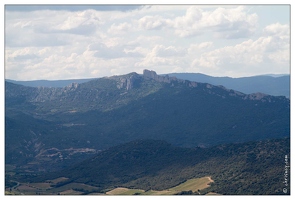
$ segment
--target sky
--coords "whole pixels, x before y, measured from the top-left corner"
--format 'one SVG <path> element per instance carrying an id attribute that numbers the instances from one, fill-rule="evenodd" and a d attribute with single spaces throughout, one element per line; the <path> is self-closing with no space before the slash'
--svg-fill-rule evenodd
<path id="1" fill-rule="evenodd" d="M 265 74 L 289 74 L 291 69 L 290 50 L 290 5 L 181 5 L 131 5 L 111 5 L 107 6 L 99 5 L 5 5 L 4 13 L 5 17 L 4 31 L 5 41 L 5 78 L 16 80 L 53 80 L 87 78 L 92 78 L 125 74 L 132 72 L 142 73 L 144 69 L 154 70 L 159 74 L 180 72 L 201 73 L 214 76 L 244 77 Z"/>

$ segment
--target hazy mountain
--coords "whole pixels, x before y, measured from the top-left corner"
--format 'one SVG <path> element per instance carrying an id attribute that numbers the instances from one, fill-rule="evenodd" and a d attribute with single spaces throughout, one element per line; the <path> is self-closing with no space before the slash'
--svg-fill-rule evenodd
<path id="1" fill-rule="evenodd" d="M 240 143 L 248 141 L 290 137 L 290 100 L 282 96 L 278 97 L 267 95 L 260 93 L 246 94 L 223 87 L 209 84 L 183 80 L 167 76 L 158 76 L 155 72 L 146 70 L 142 75 L 132 73 L 125 75 L 101 78 L 78 84 L 71 84 L 63 88 L 31 87 L 5 82 L 5 154 L 6 164 L 16 166 L 18 170 L 45 171 L 59 169 L 90 156 L 99 151 L 112 146 L 139 139 L 154 139 L 163 140 L 177 146 L 186 147 L 209 147 L 213 145 L 233 143 Z"/>
<path id="2" fill-rule="evenodd" d="M 246 77 L 239 78 L 223 77 L 214 77 L 199 73 L 172 73 L 168 76 L 173 76 L 182 79 L 199 82 L 212 84 L 215 85 L 222 85 L 227 88 L 239 91 L 247 94 L 260 92 L 263 93 L 276 96 L 283 96 L 290 97 L 290 75 L 266 75 Z"/>
<path id="3" fill-rule="evenodd" d="M 287 76 L 291 76 L 288 74 L 264 74 L 259 76 L 265 76 L 278 77 Z"/>
<path id="4" fill-rule="evenodd" d="M 286 74 L 267 74 L 258 76 L 244 77 L 239 78 L 223 77 L 214 77 L 199 73 L 170 73 L 168 76 L 191 81 L 213 84 L 214 85 L 222 85 L 227 88 L 235 90 L 248 94 L 260 92 L 263 93 L 276 96 L 283 96 L 290 97 L 290 75 Z M 65 87 L 73 83 L 77 83 L 79 84 L 87 82 L 94 79 L 81 79 L 59 80 L 54 80 L 50 81 L 46 80 L 24 81 L 18 81 L 6 79 L 7 82 L 9 82 L 26 86 L 37 87 Z"/>
<path id="5" fill-rule="evenodd" d="M 93 79 L 78 79 L 60 80 L 42 80 L 24 81 L 19 81 L 7 79 L 5 81 L 16 84 L 25 85 L 23 86 L 38 87 L 64 87 L 69 85 L 72 83 L 82 83 L 87 82 Z"/>

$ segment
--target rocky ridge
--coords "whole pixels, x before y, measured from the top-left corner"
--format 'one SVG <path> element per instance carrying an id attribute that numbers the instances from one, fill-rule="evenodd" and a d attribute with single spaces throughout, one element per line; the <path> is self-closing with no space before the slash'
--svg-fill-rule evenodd
<path id="1" fill-rule="evenodd" d="M 222 98 L 228 98 L 228 96 L 237 97 L 244 100 L 255 100 L 265 102 L 269 102 L 276 101 L 276 99 L 287 99 L 282 96 L 276 97 L 261 93 L 245 94 L 234 90 L 228 89 L 223 86 L 217 86 L 206 83 L 202 83 L 179 79 L 175 77 L 170 77 L 167 75 L 163 76 L 159 75 L 154 71 L 148 70 L 145 69 L 142 75 L 135 73 L 135 72 L 120 76 L 114 76 L 96 79 L 81 84 L 73 83 L 63 88 L 49 87 L 31 87 L 18 85 L 6 82 L 6 98 L 19 98 L 23 101 L 34 103 L 55 102 L 65 102 L 59 106 L 68 107 L 68 104 L 73 105 L 71 109 L 76 109 L 76 107 L 86 106 L 90 109 L 97 108 L 99 105 L 101 110 L 110 109 L 103 106 L 106 100 L 110 103 L 112 102 L 115 107 L 126 104 L 133 98 L 133 94 L 137 93 L 137 98 L 141 98 L 155 92 L 164 85 L 167 84 L 171 87 L 176 87 L 176 85 L 186 86 L 191 88 L 195 88 L 199 87 L 203 90 L 212 95 L 218 96 Z M 150 82 L 155 84 L 144 87 L 141 86 Z"/>
<path id="2" fill-rule="evenodd" d="M 42 160 L 42 166 L 47 167 L 47 159 L 58 161 L 75 160 L 74 157 L 83 158 L 87 154 L 94 153 L 91 149 L 100 150 L 127 141 L 144 138 L 150 138 L 162 140 L 166 140 L 175 145 L 184 146 L 200 146 L 204 147 L 224 143 L 284 137 L 289 135 L 290 101 L 284 97 L 277 97 L 258 93 L 249 95 L 220 86 L 216 86 L 206 83 L 194 82 L 173 77 L 157 75 L 154 71 L 145 70 L 142 75 L 136 73 L 95 79 L 81 84 L 73 83 L 64 88 L 36 87 L 28 87 L 6 82 L 5 101 L 5 126 L 6 142 L 6 162 L 19 163 L 21 158 L 24 163 L 33 163 Z M 69 154 L 71 159 L 66 159 Z M 68 149 L 75 149 L 73 152 Z"/>
<path id="3" fill-rule="evenodd" d="M 163 76 L 157 75 L 157 73 L 155 71 L 145 70 L 143 72 L 143 77 L 146 79 L 152 79 L 158 82 L 168 83 L 172 83 L 172 87 L 173 86 L 173 82 L 183 83 L 189 86 L 194 88 L 201 84 L 206 84 L 206 88 L 210 89 L 215 88 L 219 88 L 228 92 L 230 96 L 236 96 L 241 98 L 245 100 L 260 100 L 264 102 L 266 101 L 271 102 L 273 99 L 271 95 L 264 94 L 259 92 L 257 93 L 249 94 L 245 94 L 238 91 L 228 89 L 221 85 L 217 86 L 211 85 L 213 84 L 203 83 L 197 83 L 199 82 L 185 80 L 179 79 L 175 77 L 170 77 L 167 75 Z M 208 90 L 209 93 L 214 94 L 214 92 Z M 224 98 L 225 98 L 225 96 L 221 96 Z M 283 98 L 285 97 L 281 97 L 279 98 Z"/>

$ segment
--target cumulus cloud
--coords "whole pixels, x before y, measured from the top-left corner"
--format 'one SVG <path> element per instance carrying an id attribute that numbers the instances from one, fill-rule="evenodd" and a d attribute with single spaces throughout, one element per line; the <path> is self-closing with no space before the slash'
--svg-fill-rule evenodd
<path id="1" fill-rule="evenodd" d="M 258 16 L 255 14 L 248 14 L 245 10 L 243 6 L 236 7 L 234 8 L 230 7 L 218 8 L 212 11 L 203 11 L 200 7 L 196 6 L 190 6 L 186 11 L 185 15 L 172 18 L 165 18 L 159 15 L 153 16 L 148 16 L 142 17 L 139 21 L 139 27 L 148 30 L 161 29 L 166 28 L 170 28 L 174 29 L 176 35 L 180 37 L 190 37 L 200 35 L 205 33 L 209 31 L 214 33 L 214 37 L 231 39 L 236 38 L 244 38 L 254 33 L 257 28 L 258 24 Z"/>
<path id="2" fill-rule="evenodd" d="M 191 44 L 188 49 L 188 54 L 193 54 L 191 55 L 198 53 L 206 51 L 211 48 L 213 47 L 213 42 L 201 42 L 203 43 L 195 44 Z"/>
<path id="3" fill-rule="evenodd" d="M 197 35 L 202 34 L 206 31 L 212 31 L 216 37 L 229 39 L 236 38 L 241 38 L 246 37 L 254 33 L 257 27 L 257 14 L 247 14 L 244 9 L 245 8 L 241 6 L 236 8 L 218 8 L 213 11 L 204 11 L 196 7 L 191 7 L 187 10 L 186 15 L 181 17 L 177 17 L 174 22 L 174 26 L 176 29 L 175 33 L 181 37 L 185 37 Z"/>
<path id="4" fill-rule="evenodd" d="M 264 36 L 268 38 L 269 42 L 268 43 L 267 50 L 270 51 L 285 50 L 283 49 L 288 50 L 290 45 L 290 29 L 289 25 L 285 24 L 275 23 L 276 24 L 271 24 L 267 26 L 263 29 L 264 33 Z"/>
<path id="5" fill-rule="evenodd" d="M 95 30 L 104 22 L 101 22 L 99 15 L 95 10 L 87 10 L 83 11 L 79 11 L 71 13 L 71 12 L 66 13 L 65 19 L 62 21 L 57 21 L 57 23 L 50 28 L 53 30 L 48 30 L 46 31 L 58 32 L 62 32 L 74 34 L 81 34 L 83 35 L 95 32 Z"/>
<path id="6" fill-rule="evenodd" d="M 120 25 L 112 24 L 111 26 L 108 30 L 107 32 L 111 34 L 123 34 L 131 30 L 132 29 L 132 25 L 129 23 L 125 22 L 123 23 L 118 24 Z"/>
<path id="7" fill-rule="evenodd" d="M 228 72 L 234 71 L 238 67 L 243 70 L 243 74 L 247 71 L 251 73 L 256 72 L 262 73 L 267 70 L 276 73 L 277 67 L 278 65 L 282 65 L 289 66 L 290 56 L 289 52 L 290 50 L 290 46 L 288 38 L 288 32 L 282 31 L 277 31 L 276 27 L 284 27 L 288 30 L 287 26 L 278 24 L 273 24 L 266 27 L 265 32 L 269 31 L 269 35 L 266 35 L 255 40 L 250 39 L 238 44 L 232 46 L 228 46 L 203 53 L 198 58 L 194 59 L 191 66 L 200 69 L 210 69 L 213 73 L 213 68 L 217 73 L 221 71 Z"/>
<path id="8" fill-rule="evenodd" d="M 146 16 L 139 19 L 138 23 L 140 28 L 147 30 L 161 29 L 168 25 L 167 24 L 166 20 L 161 17 L 162 16 L 157 15 L 155 16 Z"/>
<path id="9" fill-rule="evenodd" d="M 69 34 L 87 35 L 88 36 L 95 33 L 97 29 L 102 23 L 100 19 L 99 20 L 99 15 L 92 10 L 86 10 L 88 11 L 70 12 L 44 11 L 36 11 L 27 13 L 25 17 L 23 12 L 12 13 L 12 19 L 9 19 L 6 23 L 5 29 L 7 34 L 5 34 L 6 38 L 5 42 L 8 47 L 12 46 L 16 47 L 27 46 L 59 46 L 71 44 L 73 41 L 68 40 Z M 8 11 L 8 17 L 10 16 Z"/>
<path id="10" fill-rule="evenodd" d="M 133 57 L 141 57 L 145 56 L 148 52 L 149 50 L 145 48 L 141 47 L 137 46 L 139 47 L 132 48 L 134 49 L 126 48 L 125 47 L 124 52 L 128 55 L 132 56 Z"/>
<path id="11" fill-rule="evenodd" d="M 134 71 L 140 73 L 147 68 L 155 70 L 159 73 L 180 72 L 200 72 L 212 75 L 227 75 L 239 76 L 252 73 L 285 73 L 290 65 L 290 26 L 286 24 L 275 21 L 264 27 L 259 27 L 260 21 L 258 14 L 249 12 L 248 6 L 240 6 L 162 6 L 144 6 L 129 10 L 102 10 L 96 9 L 60 10 L 56 9 L 44 10 L 35 9 L 31 11 L 7 10 L 5 14 L 5 74 L 7 78 L 23 80 L 38 79 L 59 79 L 93 77 L 97 77 L 128 73 Z"/>
<path id="12" fill-rule="evenodd" d="M 278 36 L 282 37 L 283 36 L 288 36 L 290 33 L 290 29 L 289 25 L 285 24 L 275 23 L 276 24 L 271 24 L 265 27 L 264 30 L 265 34 L 267 35 Z"/>
<path id="13" fill-rule="evenodd" d="M 172 46 L 156 45 L 155 45 L 147 55 L 139 62 L 135 63 L 135 67 L 150 68 L 156 70 L 160 73 L 164 73 L 166 71 L 164 70 L 175 71 L 179 71 L 180 67 L 182 70 L 182 66 L 183 66 L 188 64 L 186 60 L 184 58 L 187 52 L 187 50 L 183 48 L 179 47 Z"/>
<path id="14" fill-rule="evenodd" d="M 137 47 L 136 48 L 136 44 L 121 44 L 110 46 L 108 46 L 100 42 L 96 43 L 94 43 L 89 45 L 88 48 L 88 50 L 93 52 L 93 56 L 105 59 L 110 59 L 124 57 L 141 57 L 143 52 L 143 48 Z"/>
<path id="15" fill-rule="evenodd" d="M 184 37 L 201 34 L 202 32 L 202 28 L 200 23 L 202 19 L 203 15 L 203 14 L 202 10 L 197 7 L 191 7 L 189 8 L 188 8 L 185 15 L 180 17 L 177 17 L 171 22 L 173 27 L 176 29 L 175 32 L 178 36 L 183 37 Z"/>
<path id="16" fill-rule="evenodd" d="M 184 49 L 175 47 L 176 46 L 170 46 L 166 47 L 162 45 L 156 45 L 153 49 L 151 53 L 152 54 L 159 57 L 163 57 L 178 56 L 182 56 L 186 53 Z"/>

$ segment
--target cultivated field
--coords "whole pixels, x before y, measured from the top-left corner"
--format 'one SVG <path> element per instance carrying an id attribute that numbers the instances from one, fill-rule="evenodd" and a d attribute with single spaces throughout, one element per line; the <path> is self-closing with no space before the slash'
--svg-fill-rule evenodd
<path id="1" fill-rule="evenodd" d="M 137 189 L 131 189 L 125 188 L 119 187 L 121 188 L 116 188 L 106 193 L 108 195 L 132 195 L 136 194 L 145 195 L 173 195 L 179 193 L 183 191 L 188 191 L 197 192 L 209 187 L 211 182 L 215 182 L 210 178 L 212 177 L 201 177 L 203 178 L 198 178 L 190 179 L 183 183 L 178 185 L 178 186 L 173 187 L 166 190 L 159 191 L 153 190 L 145 191 Z"/>
<path id="2" fill-rule="evenodd" d="M 144 193 L 144 190 L 136 189 L 131 189 L 119 187 L 120 188 L 116 188 L 108 192 L 105 193 L 108 195 L 132 195 L 137 193 L 139 194 Z"/>
<path id="3" fill-rule="evenodd" d="M 46 181 L 45 183 L 21 183 L 15 188 L 10 191 L 6 191 L 6 195 L 12 194 L 21 195 L 77 195 L 86 194 L 99 195 L 103 195 L 102 193 L 98 193 L 98 188 L 93 186 L 80 183 L 69 183 L 62 185 L 58 187 L 54 186 L 54 185 L 62 183 L 68 179 L 64 177 L 60 178 Z M 185 191 L 185 192 L 190 191 L 196 193 L 200 193 L 200 191 L 206 188 L 210 187 L 209 183 L 214 182 L 210 177 L 204 177 L 198 178 L 190 179 L 181 184 L 171 188 L 164 190 L 160 191 L 152 190 L 146 191 L 139 189 L 130 189 L 122 187 L 119 187 L 106 192 L 105 195 L 166 195 L 171 195 L 178 194 Z M 207 193 L 210 194 L 216 194 L 214 193 Z"/>
<path id="4" fill-rule="evenodd" d="M 98 191 L 98 188 L 90 185 L 88 185 L 81 183 L 70 183 L 56 187 L 53 185 L 58 184 L 68 180 L 66 179 L 68 178 L 62 177 L 57 179 L 51 180 L 49 180 L 43 183 L 19 183 L 19 185 L 11 190 L 12 191 L 7 191 L 6 194 L 25 195 L 76 195 L 88 193 L 93 193 Z"/>

